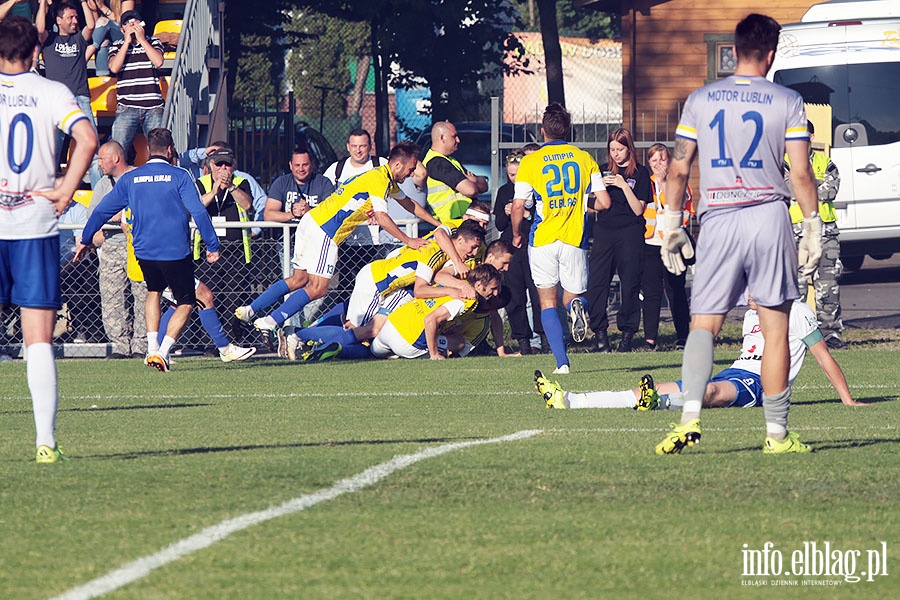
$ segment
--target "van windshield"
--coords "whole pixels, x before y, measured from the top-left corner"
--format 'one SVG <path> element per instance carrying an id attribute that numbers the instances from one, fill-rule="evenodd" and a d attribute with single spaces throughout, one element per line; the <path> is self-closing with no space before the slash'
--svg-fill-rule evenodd
<path id="1" fill-rule="evenodd" d="M 897 100 L 900 96 L 900 62 L 825 66 L 780 70 L 773 75 L 775 83 L 794 89 L 802 95 L 806 103 L 821 104 L 830 104 L 833 111 L 833 127 L 852 122 L 861 123 L 866 129 L 868 145 L 884 145 L 900 141 L 900 112 L 897 108 Z"/>

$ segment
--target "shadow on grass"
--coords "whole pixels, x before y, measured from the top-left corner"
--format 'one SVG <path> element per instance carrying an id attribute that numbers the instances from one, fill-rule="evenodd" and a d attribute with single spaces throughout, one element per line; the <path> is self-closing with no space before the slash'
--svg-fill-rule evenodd
<path id="1" fill-rule="evenodd" d="M 86 407 L 64 408 L 58 409 L 58 412 L 86 412 L 109 411 L 139 410 L 148 409 L 163 409 L 203 407 L 212 406 L 212 404 L 206 403 L 179 403 L 175 404 L 164 404 L 142 405 L 103 407 L 92 408 Z M 0 411 L 0 415 L 32 414 L 32 408 L 25 410 Z"/>
<path id="2" fill-rule="evenodd" d="M 837 440 L 821 443 L 815 440 L 802 439 L 803 442 L 811 446 L 814 454 L 830 450 L 840 450 L 870 446 L 881 444 L 896 444 L 900 442 L 900 438 L 888 438 L 882 439 L 859 439 Z M 750 452 L 757 453 L 761 452 L 761 445 L 755 445 L 750 447 L 725 449 L 716 451 L 709 452 L 709 454 L 726 454 Z"/>
<path id="3" fill-rule="evenodd" d="M 200 454 L 212 454 L 228 452 L 298 448 L 381 445 L 403 444 L 412 443 L 420 444 L 461 442 L 486 439 L 484 436 L 464 436 L 466 437 L 380 440 L 357 440 L 301 443 L 287 444 L 257 444 L 233 446 L 205 447 L 143 451 L 103 455 L 86 455 L 72 458 L 116 460 L 128 460 L 146 457 L 181 456 Z"/>
<path id="4" fill-rule="evenodd" d="M 792 397 L 791 401 L 791 405 L 799 405 L 828 404 L 841 404 L 840 400 L 832 399 L 806 400 L 794 400 Z M 856 397 L 854 399 L 860 402 L 876 404 L 887 402 L 897 401 L 897 397 L 887 396 L 889 397 L 870 397 L 862 398 Z M 866 408 L 864 407 L 856 407 L 859 408 Z"/>

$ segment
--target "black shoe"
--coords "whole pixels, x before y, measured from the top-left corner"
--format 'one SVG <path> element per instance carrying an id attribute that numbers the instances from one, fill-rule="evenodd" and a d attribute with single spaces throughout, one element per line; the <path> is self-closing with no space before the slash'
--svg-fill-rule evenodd
<path id="1" fill-rule="evenodd" d="M 595 333 L 595 340 L 596 348 L 597 352 L 602 353 L 610 353 L 612 349 L 607 332 L 605 330 Z"/>
<path id="2" fill-rule="evenodd" d="M 685 349 L 686 341 L 685 339 L 677 339 L 674 345 L 674 350 L 677 351 L 682 351 Z"/>
<path id="3" fill-rule="evenodd" d="M 634 333 L 627 331 L 622 333 L 622 337 L 618 346 L 617 351 L 620 353 L 632 352 L 632 345 Z"/>
<path id="4" fill-rule="evenodd" d="M 834 350 L 840 350 L 848 348 L 848 344 L 839 338 L 835 336 L 834 337 L 830 337 L 825 341 L 828 348 Z"/>
<path id="5" fill-rule="evenodd" d="M 657 343 L 654 341 L 645 341 L 641 349 L 642 350 L 648 352 L 655 352 L 657 349 Z"/>
<path id="6" fill-rule="evenodd" d="M 517 340 L 519 349 L 519 352 L 523 355 L 532 355 L 532 350 L 529 339 L 521 339 Z"/>
<path id="7" fill-rule="evenodd" d="M 111 359 L 126 359 L 129 357 L 126 355 L 121 353 L 115 352 L 113 352 L 106 358 Z"/>

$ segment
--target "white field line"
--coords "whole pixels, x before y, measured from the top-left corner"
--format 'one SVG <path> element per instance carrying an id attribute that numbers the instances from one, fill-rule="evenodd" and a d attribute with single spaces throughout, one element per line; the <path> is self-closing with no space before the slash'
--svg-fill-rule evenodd
<path id="1" fill-rule="evenodd" d="M 397 456 L 388 461 L 374 466 L 352 477 L 338 481 L 332 487 L 301 496 L 261 511 L 246 514 L 220 522 L 194 535 L 176 542 L 154 554 L 138 559 L 89 582 L 57 596 L 52 600 L 77 600 L 95 598 L 120 588 L 147 575 L 152 571 L 191 553 L 208 547 L 232 534 L 272 519 L 297 512 L 348 493 L 353 493 L 376 483 L 395 472 L 423 460 L 439 456 L 453 451 L 475 446 L 521 440 L 540 434 L 542 430 L 524 430 L 509 435 L 483 440 L 447 444 L 428 448 L 417 453 Z"/>
<path id="2" fill-rule="evenodd" d="M 658 425 L 657 427 L 576 428 L 552 428 L 544 429 L 543 434 L 591 433 L 655 433 L 669 429 Z M 789 430 L 794 431 L 845 431 L 849 430 L 882 431 L 891 431 L 900 429 L 900 426 L 894 425 L 866 426 L 815 426 L 805 427 L 792 425 Z M 710 427 L 703 425 L 703 432 L 748 432 L 748 427 Z"/>

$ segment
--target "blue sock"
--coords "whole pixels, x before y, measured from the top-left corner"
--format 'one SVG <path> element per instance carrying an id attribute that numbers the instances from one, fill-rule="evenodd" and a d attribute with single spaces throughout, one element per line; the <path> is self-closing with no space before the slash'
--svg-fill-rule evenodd
<path id="1" fill-rule="evenodd" d="M 346 329 L 341 335 L 338 339 L 342 346 L 347 347 L 359 343 L 352 329 Z"/>
<path id="2" fill-rule="evenodd" d="M 279 280 L 271 285 L 250 304 L 255 314 L 264 310 L 279 300 L 290 292 L 287 282 L 284 280 Z"/>
<path id="3" fill-rule="evenodd" d="M 541 320 L 545 334 L 550 344 L 551 349 L 557 362 L 557 367 L 569 364 L 563 334 L 563 330 L 556 307 L 552 308 L 546 308 L 541 311 Z"/>
<path id="4" fill-rule="evenodd" d="M 295 334 L 302 340 L 307 342 L 312 341 L 325 342 L 339 339 L 343 334 L 344 330 L 342 326 L 321 325 L 313 327 L 305 328 L 295 331 Z"/>
<path id="5" fill-rule="evenodd" d="M 359 360 L 372 358 L 369 347 L 357 341 L 353 344 L 348 346 L 342 346 L 342 349 L 338 357 L 347 360 Z"/>
<path id="6" fill-rule="evenodd" d="M 346 309 L 345 303 L 340 302 L 313 322 L 311 326 L 331 326 L 336 325 L 342 327 L 344 322 L 344 316 Z"/>
<path id="7" fill-rule="evenodd" d="M 162 344 L 162 342 L 166 334 L 167 326 L 171 318 L 175 311 L 175 309 L 173 306 L 169 306 L 167 310 L 163 313 L 161 317 L 158 332 L 158 344 Z"/>
<path id="8" fill-rule="evenodd" d="M 293 293 L 278 307 L 269 316 L 280 326 L 293 315 L 299 312 L 310 300 L 309 296 L 305 289 L 299 289 Z"/>
<path id="9" fill-rule="evenodd" d="M 222 348 L 229 345 L 229 341 L 219 318 L 214 308 L 207 308 L 199 311 L 199 315 L 202 326 L 212 339 L 217 348 Z"/>

